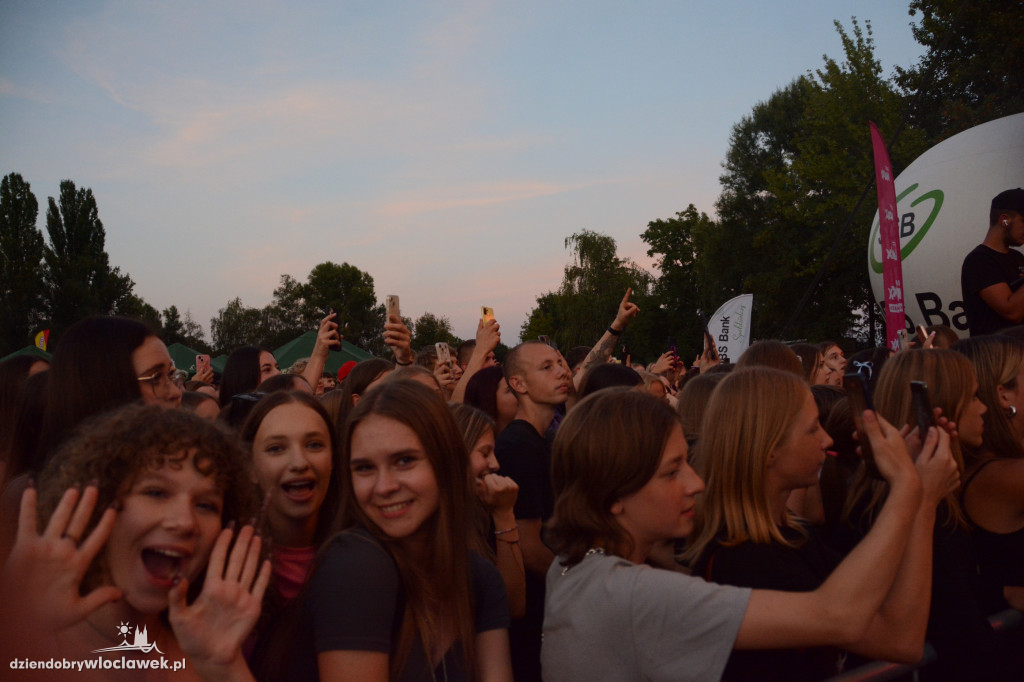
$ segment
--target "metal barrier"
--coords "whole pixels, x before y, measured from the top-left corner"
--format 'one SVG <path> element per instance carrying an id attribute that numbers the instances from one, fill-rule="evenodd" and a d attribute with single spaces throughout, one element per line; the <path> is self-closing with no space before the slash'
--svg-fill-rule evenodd
<path id="1" fill-rule="evenodd" d="M 922 659 L 919 663 L 911 665 L 880 661 L 876 661 L 868 663 L 836 676 L 829 678 L 823 682 L 882 682 L 899 678 L 909 675 L 915 674 L 917 670 L 935 661 L 937 657 L 934 647 L 926 642 Z M 1021 627 L 1024 622 L 1024 613 L 1015 609 L 1008 609 L 989 616 L 988 619 L 994 631 L 998 633 Z"/>

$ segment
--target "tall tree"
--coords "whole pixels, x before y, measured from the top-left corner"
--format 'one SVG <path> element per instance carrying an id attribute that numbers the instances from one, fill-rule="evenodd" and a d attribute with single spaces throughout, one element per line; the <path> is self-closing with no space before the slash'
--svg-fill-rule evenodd
<path id="1" fill-rule="evenodd" d="M 1004 116 L 1024 111 L 1024 36 L 1021 32 L 1022 7 L 1020 0 L 987 0 L 983 2 L 970 2 L 962 0 L 911 0 L 909 14 L 916 17 L 920 12 L 920 23 L 912 24 L 913 36 L 927 51 L 918 64 L 908 69 L 897 68 L 897 82 L 906 98 L 908 114 L 914 125 L 925 130 L 932 144 L 971 127 Z"/>
<path id="2" fill-rule="evenodd" d="M 97 205 L 91 189 L 77 189 L 71 180 L 63 180 L 60 185 L 59 202 L 50 196 L 47 217 L 47 229 L 49 243 L 44 250 L 45 271 L 48 288 L 48 310 L 55 337 L 77 320 L 90 314 L 110 314 L 116 311 L 119 303 L 132 294 L 133 283 L 129 277 L 120 273 L 119 268 L 111 268 L 105 248 L 105 231 L 99 218 Z"/>
<path id="3" fill-rule="evenodd" d="M 274 347 L 268 341 L 268 336 L 267 309 L 246 307 L 237 296 L 223 308 L 219 310 L 217 316 L 210 320 L 211 328 L 212 344 L 216 353 L 230 353 L 240 347 L 248 345 L 254 345 L 262 347 Z"/>
<path id="4" fill-rule="evenodd" d="M 451 322 L 447 316 L 439 316 L 429 312 L 424 312 L 413 324 L 410 328 L 412 334 L 411 345 L 415 352 L 421 350 L 439 342 L 446 342 L 456 347 L 462 340 L 453 334 Z"/>
<path id="5" fill-rule="evenodd" d="M 45 289 L 42 266 L 44 245 L 42 233 L 36 226 L 38 203 L 27 182 L 18 173 L 11 173 L 0 180 L 0 321 L 0 357 L 29 343 L 36 326 L 41 320 Z"/>
<path id="6" fill-rule="evenodd" d="M 578 345 L 591 345 L 599 339 L 615 315 L 626 289 L 633 288 L 632 300 L 643 311 L 621 340 L 636 358 L 655 356 L 657 347 L 664 351 L 665 339 L 661 338 L 657 324 L 657 306 L 650 294 L 654 281 L 653 276 L 628 258 L 619 258 L 615 238 L 585 229 L 566 238 L 565 245 L 573 260 L 565 266 L 562 282 L 557 292 L 550 292 L 539 297 L 536 306 L 521 329 L 521 339 L 531 339 L 543 334 L 550 336 L 559 348 L 565 350 Z"/>
<path id="7" fill-rule="evenodd" d="M 328 261 L 314 267 L 309 274 L 304 290 L 306 304 L 310 315 L 317 323 L 333 307 L 338 313 L 337 323 L 345 340 L 361 348 L 368 348 L 382 335 L 385 315 L 384 306 L 377 303 L 372 275 L 348 263 L 336 264 Z"/>

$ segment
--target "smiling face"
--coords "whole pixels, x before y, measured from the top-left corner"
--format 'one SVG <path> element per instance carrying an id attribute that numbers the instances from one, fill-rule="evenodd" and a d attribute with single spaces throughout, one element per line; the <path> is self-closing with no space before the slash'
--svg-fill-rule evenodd
<path id="1" fill-rule="evenodd" d="M 254 473 L 261 490 L 269 496 L 267 514 L 277 542 L 290 546 L 305 546 L 312 543 L 320 507 L 323 503 L 331 480 L 332 462 L 331 440 L 328 427 L 319 414 L 309 407 L 299 403 L 286 403 L 274 408 L 263 418 L 253 440 L 252 449 Z"/>
<path id="2" fill-rule="evenodd" d="M 653 478 L 637 491 L 621 498 L 612 505 L 611 512 L 622 528 L 628 532 L 634 541 L 634 550 L 631 559 L 638 563 L 643 561 L 653 544 L 661 541 L 685 537 L 692 531 L 696 495 L 704 490 L 704 483 L 688 463 L 688 447 L 681 428 L 677 423 L 666 441 L 658 467 Z"/>
<path id="3" fill-rule="evenodd" d="M 421 442 L 413 430 L 399 421 L 371 413 L 356 425 L 350 440 L 350 474 L 354 497 L 362 512 L 388 536 L 398 540 L 413 540 L 421 538 L 426 531 L 425 525 L 435 516 L 439 506 L 440 495 L 435 473 Z"/>
<path id="4" fill-rule="evenodd" d="M 470 467 L 472 475 L 474 479 L 480 479 L 490 473 L 495 473 L 500 470 L 500 466 L 494 453 L 495 439 L 493 431 L 488 428 L 478 440 L 470 454 Z"/>
<path id="5" fill-rule="evenodd" d="M 159 613 L 168 607 L 167 594 L 178 575 L 194 581 L 206 565 L 211 549 L 222 527 L 223 495 L 212 476 L 205 475 L 196 470 L 192 455 L 178 461 L 142 472 L 121 500 L 122 506 L 104 552 L 105 563 L 111 583 L 123 591 L 123 599 L 138 612 L 149 614 Z"/>
<path id="6" fill-rule="evenodd" d="M 820 424 L 817 406 L 810 391 L 807 391 L 802 407 L 781 444 L 769 455 L 765 480 L 770 491 L 789 491 L 813 485 L 817 483 L 820 470 L 826 456 L 826 451 L 832 444 L 832 439 Z"/>

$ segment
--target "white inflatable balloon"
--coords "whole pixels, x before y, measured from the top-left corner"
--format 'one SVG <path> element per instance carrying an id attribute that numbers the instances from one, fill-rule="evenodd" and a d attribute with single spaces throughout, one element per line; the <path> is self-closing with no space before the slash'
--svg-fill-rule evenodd
<path id="1" fill-rule="evenodd" d="M 947 324 L 963 338 L 969 335 L 963 307 L 960 280 L 962 262 L 966 255 L 985 238 L 988 227 L 991 199 L 1003 190 L 1024 187 L 1024 112 L 995 120 L 964 131 L 929 149 L 906 168 L 895 180 L 899 216 L 904 298 L 908 329 L 912 333 L 916 325 Z M 876 211 L 868 243 L 868 271 L 875 299 L 884 307 L 882 260 L 878 215 Z"/>

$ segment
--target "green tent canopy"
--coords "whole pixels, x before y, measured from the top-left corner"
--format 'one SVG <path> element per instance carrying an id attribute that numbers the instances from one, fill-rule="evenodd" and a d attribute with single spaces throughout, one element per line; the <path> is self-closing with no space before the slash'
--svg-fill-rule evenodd
<path id="1" fill-rule="evenodd" d="M 184 370 L 188 373 L 191 378 L 195 373 L 195 357 L 200 353 L 180 343 L 173 343 L 167 346 L 169 353 L 176 368 Z M 223 373 L 227 358 L 226 354 L 211 359 L 211 368 L 218 374 Z"/>
<path id="2" fill-rule="evenodd" d="M 42 350 L 33 345 L 29 345 L 10 354 L 0 359 L 0 362 L 21 355 L 30 355 L 38 357 L 43 360 L 52 363 L 52 354 Z"/>
<path id="3" fill-rule="evenodd" d="M 273 353 L 281 370 L 284 371 L 297 361 L 310 356 L 314 347 L 317 336 L 317 330 L 311 330 L 276 349 Z M 338 351 L 331 351 L 324 370 L 335 375 L 342 365 L 349 361 L 360 361 L 374 357 L 371 353 L 363 350 L 346 341 L 342 340 L 342 349 Z"/>

